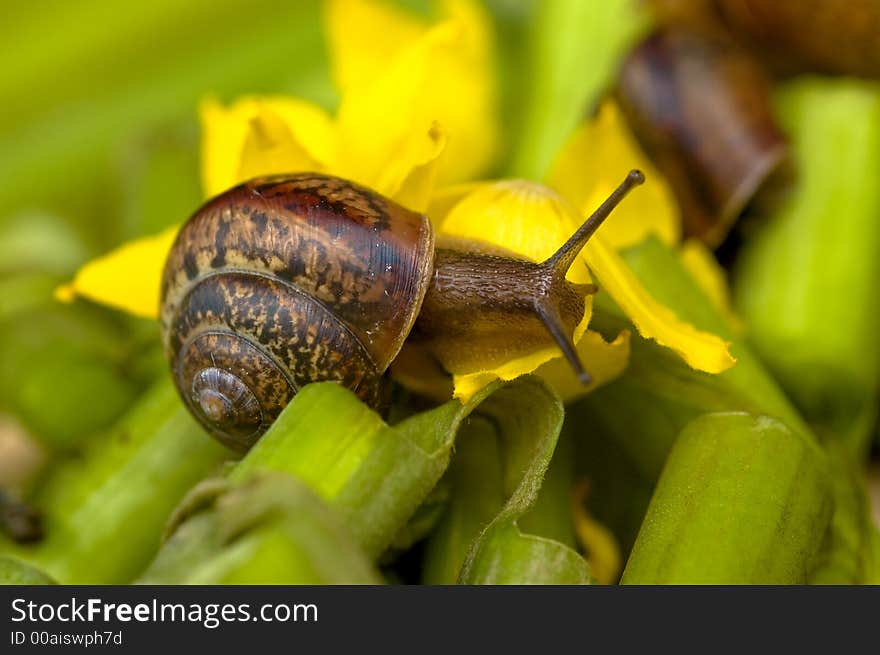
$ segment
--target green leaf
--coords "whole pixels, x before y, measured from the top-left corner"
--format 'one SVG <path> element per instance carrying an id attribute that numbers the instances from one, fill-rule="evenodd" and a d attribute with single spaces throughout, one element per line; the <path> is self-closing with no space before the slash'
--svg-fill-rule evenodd
<path id="1" fill-rule="evenodd" d="M 575 486 L 575 452 L 573 440 L 563 424 L 551 459 L 534 504 L 518 521 L 519 527 L 525 532 L 549 538 L 574 548 L 576 544 L 572 507 L 573 490 Z"/>
<path id="2" fill-rule="evenodd" d="M 380 561 L 393 562 L 399 554 L 408 550 L 431 534 L 435 529 L 448 507 L 450 498 L 450 486 L 445 476 L 436 485 L 401 530 L 396 534 L 390 547 L 384 554 Z"/>
<path id="3" fill-rule="evenodd" d="M 470 448 L 469 433 L 486 425 L 483 418 L 462 422 L 471 412 L 490 417 L 504 447 L 503 497 L 512 496 L 497 520 L 498 529 L 488 533 L 481 551 L 488 558 L 495 549 L 501 554 L 517 553 L 510 561 L 512 577 L 534 574 L 525 566 L 530 556 L 544 558 L 548 552 L 555 558 L 547 571 L 556 573 L 555 563 L 580 566 L 581 575 L 565 579 L 586 580 L 586 564 L 576 553 L 553 541 L 521 536 L 516 532 L 500 535 L 502 526 L 515 526 L 515 520 L 533 505 L 555 445 L 563 410 L 556 396 L 535 378 L 525 377 L 505 385 L 491 385 L 465 405 L 455 401 L 411 417 L 392 427 L 386 424 L 349 391 L 331 383 L 309 385 L 298 394 L 267 433 L 229 475 L 233 481 L 247 480 L 258 471 L 273 470 L 291 473 L 310 486 L 339 513 L 358 544 L 375 559 L 390 545 L 446 471 L 458 431 L 463 429 L 464 448 Z"/>
<path id="4" fill-rule="evenodd" d="M 699 384 L 711 389 L 714 382 L 721 381 L 726 393 L 735 397 L 738 404 L 749 405 L 751 409 L 780 419 L 792 429 L 808 434 L 810 431 L 801 416 L 749 346 L 731 327 L 723 315 L 698 286 L 675 252 L 652 236 L 641 244 L 629 249 L 624 253 L 627 261 L 652 295 L 660 302 L 674 310 L 679 317 L 700 328 L 718 335 L 732 343 L 731 351 L 738 361 L 735 366 L 718 375 L 704 373 L 694 378 L 700 382 L 687 383 L 692 390 Z M 670 396 L 678 395 L 678 389 L 663 390 Z"/>
<path id="5" fill-rule="evenodd" d="M 880 185 L 880 85 L 852 80 L 808 78 L 784 84 L 777 97 L 779 119 L 790 135 L 799 180 L 779 210 L 758 227 L 744 245 L 736 270 L 735 301 L 750 327 L 750 339 L 821 436 L 848 441 L 854 453 L 864 457 L 877 411 L 880 376 L 880 295 L 876 289 L 880 273 Z"/>
<path id="6" fill-rule="evenodd" d="M 268 431 L 230 474 L 231 480 L 244 480 L 258 471 L 273 470 L 290 473 L 307 484 L 341 514 L 355 539 L 371 557 L 377 558 L 393 541 L 445 471 L 460 423 L 491 389 L 486 390 L 467 405 L 452 401 L 436 409 L 416 415 L 391 428 L 373 411 L 360 402 L 352 392 L 334 383 L 320 383 L 306 386 L 297 394 Z"/>
<path id="7" fill-rule="evenodd" d="M 500 492 L 507 502 L 475 539 L 461 567 L 459 582 L 466 584 L 582 584 L 590 581 L 589 567 L 584 559 L 569 546 L 549 538 L 525 533 L 520 529 L 519 521 L 536 506 L 543 481 L 555 449 L 564 414 L 561 404 L 552 392 L 542 384 L 522 382 L 499 390 L 480 404 L 479 412 L 490 417 L 498 442 L 500 472 Z M 566 497 L 565 508 L 571 505 Z"/>
<path id="8" fill-rule="evenodd" d="M 503 512 L 507 512 L 512 490 L 505 479 L 510 477 L 505 465 L 508 460 L 508 451 L 499 432 L 500 426 L 492 415 L 483 416 L 484 409 L 482 405 L 470 419 L 457 440 L 455 455 L 445 479 L 452 489 L 452 497 L 441 521 L 427 542 L 424 558 L 422 582 L 428 584 L 453 584 L 459 580 L 463 563 L 484 529 Z M 530 507 L 512 518 L 519 529 L 503 535 L 501 546 L 486 546 L 503 556 L 503 551 L 513 549 L 525 539 L 523 532 L 553 540 L 559 546 L 573 546 L 574 541 L 571 512 L 572 455 L 564 440 L 556 445 L 549 468 Z M 511 577 L 518 576 L 522 582 L 537 582 L 531 579 L 532 558 L 544 558 L 543 545 L 532 552 L 522 552 L 522 561 L 511 561 L 505 575 Z M 575 581 L 580 581 L 579 573 L 584 567 L 583 560 L 563 557 L 563 566 L 548 573 L 564 580 L 565 564 L 574 563 Z M 520 431 L 523 439 L 531 439 L 529 428 L 524 425 Z M 549 438 L 559 430 L 554 421 L 547 433 Z M 554 405 L 539 409 L 538 414 L 546 414 Z"/>
<path id="9" fill-rule="evenodd" d="M 489 524 L 505 503 L 505 494 L 502 468 L 503 456 L 497 430 L 488 417 L 472 416 L 463 428 L 457 441 L 455 456 L 444 479 L 450 488 L 451 496 L 441 520 L 426 543 L 421 582 L 425 584 L 455 584 L 458 580 L 462 565 L 473 542 L 485 526 Z"/>
<path id="10" fill-rule="evenodd" d="M 832 513 L 833 502 L 828 465 L 823 453 L 811 439 L 791 430 L 776 419 L 740 413 L 721 413 L 704 415 L 690 423 L 679 436 L 665 466 L 621 581 L 628 584 L 803 584 L 816 563 L 816 558 Z"/>
<path id="11" fill-rule="evenodd" d="M 570 434 L 576 447 L 576 473 L 578 478 L 586 480 L 589 485 L 585 508 L 592 517 L 611 531 L 617 541 L 622 561 L 626 559 L 633 546 L 652 495 L 659 472 L 653 478 L 645 474 L 643 469 L 636 465 L 630 453 L 610 429 L 596 424 L 595 414 L 583 410 L 582 404 L 566 407 L 566 429 Z M 653 441 L 653 435 L 641 425 L 634 429 L 648 441 Z M 623 410 L 631 414 L 631 406 Z"/>
<path id="12" fill-rule="evenodd" d="M 191 486 L 214 470 L 230 453 L 207 436 L 185 409 L 169 379 L 165 379 L 152 390 L 104 437 L 91 440 L 87 452 L 62 464 L 36 493 L 31 503 L 44 513 L 45 539 L 34 547 L 10 547 L 12 554 L 34 563 L 63 584 L 120 584 L 128 582 L 143 570 L 156 551 L 163 526 L 172 509 Z"/>
<path id="13" fill-rule="evenodd" d="M 243 483 L 214 486 L 206 491 L 197 487 L 183 503 L 184 513 L 151 566 L 137 582 L 145 584 L 378 584 L 382 580 L 367 557 L 356 545 L 344 525 L 328 506 L 303 484 L 287 474 L 266 472 L 253 476 Z"/>

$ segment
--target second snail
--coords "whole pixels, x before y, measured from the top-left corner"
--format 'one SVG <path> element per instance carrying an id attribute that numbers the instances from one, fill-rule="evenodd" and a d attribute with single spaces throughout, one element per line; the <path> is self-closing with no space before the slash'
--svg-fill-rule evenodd
<path id="1" fill-rule="evenodd" d="M 588 365 L 579 361 L 571 336 L 584 313 L 584 297 L 597 289 L 568 282 L 565 275 L 595 230 L 632 188 L 645 180 L 635 169 L 553 256 L 537 264 L 469 240 L 436 244 L 429 219 L 365 188 L 340 178 L 311 173 L 254 179 L 221 194 L 200 207 L 181 230 L 166 261 L 161 290 L 161 333 L 175 383 L 187 407 L 213 436 L 231 448 L 244 452 L 256 442 L 302 386 L 314 381 L 338 381 L 371 405 L 381 408 L 387 387 L 386 371 L 405 343 L 418 348 L 445 371 L 463 363 L 485 366 L 556 343 L 582 383 L 589 383 Z"/>

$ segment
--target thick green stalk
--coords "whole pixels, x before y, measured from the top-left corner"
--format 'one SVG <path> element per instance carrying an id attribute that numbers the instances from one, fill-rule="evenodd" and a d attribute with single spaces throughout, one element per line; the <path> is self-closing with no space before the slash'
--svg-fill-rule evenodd
<path id="1" fill-rule="evenodd" d="M 669 456 L 621 581 L 627 584 L 804 584 L 816 563 L 816 558 L 832 514 L 833 504 L 829 471 L 823 452 L 812 440 L 787 428 L 778 420 L 741 413 L 706 414 L 690 423 L 682 432 Z"/>
<path id="2" fill-rule="evenodd" d="M 579 450 L 579 471 L 593 482 L 590 507 L 597 519 L 612 527 L 626 556 L 636 536 L 656 482 L 679 433 L 691 421 L 708 412 L 741 411 L 776 417 L 794 430 L 812 440 L 811 431 L 753 353 L 691 277 L 676 253 L 652 238 L 624 252 L 627 261 L 651 293 L 684 320 L 729 340 L 737 365 L 715 376 L 690 369 L 676 354 L 636 335 L 632 337 L 630 366 L 619 379 L 595 391 L 568 410 Z M 629 325 L 607 296 L 599 293 L 592 326 L 611 336 Z"/>
<path id="3" fill-rule="evenodd" d="M 849 80 L 803 79 L 783 85 L 777 99 L 780 120 L 790 134 L 799 177 L 796 186 L 781 208 L 746 241 L 736 271 L 736 304 L 750 328 L 751 341 L 812 424 L 822 435 L 847 441 L 855 454 L 864 455 L 877 409 L 878 386 L 880 382 L 880 296 L 877 286 L 880 275 L 880 185 L 880 87 L 873 83 Z"/>
<path id="4" fill-rule="evenodd" d="M 525 377 L 511 384 L 489 386 L 464 406 L 456 400 L 389 427 L 349 391 L 331 383 L 309 385 L 298 394 L 267 433 L 229 475 L 233 482 L 245 481 L 262 471 L 282 471 L 298 477 L 337 511 L 357 543 L 375 560 L 390 546 L 447 469 L 460 429 L 464 453 L 468 458 L 456 472 L 467 477 L 466 489 L 472 488 L 471 475 L 486 466 L 496 469 L 496 483 L 460 532 L 446 560 L 433 567 L 437 580 L 454 581 L 468 548 L 473 565 L 467 581 L 585 581 L 588 577 L 586 564 L 576 552 L 554 540 L 521 534 L 515 522 L 533 507 L 556 443 L 563 412 L 558 397 L 537 379 Z M 477 413 L 464 430 L 462 421 L 472 412 Z M 454 513 L 461 505 L 453 498 L 449 506 Z M 445 482 L 456 482 L 454 473 Z M 467 442 L 473 429 L 474 442 Z"/>
<path id="5" fill-rule="evenodd" d="M 377 557 L 389 546 L 445 471 L 459 425 L 472 408 L 453 401 L 434 410 L 417 415 L 392 428 L 347 390 L 334 383 L 320 383 L 308 386 L 299 392 L 265 435 L 230 473 L 230 480 L 243 481 L 260 471 L 282 471 L 300 479 L 341 514 L 356 540 L 370 556 Z"/>
<path id="6" fill-rule="evenodd" d="M 878 529 L 872 522 L 870 502 L 861 465 L 842 441 L 829 441 L 825 447 L 830 466 L 835 509 L 820 561 L 809 580 L 811 584 L 877 584 L 880 580 L 880 553 L 877 549 Z"/>
<path id="7" fill-rule="evenodd" d="M 163 527 L 172 509 L 191 486 L 217 468 L 231 454 L 205 434 L 182 405 L 169 379 L 163 379 L 104 437 L 91 440 L 87 451 L 79 458 L 73 459 L 59 467 L 31 501 L 45 516 L 45 539 L 35 546 L 12 548 L 12 554 L 32 562 L 63 584 L 124 584 L 140 573 L 156 552 Z"/>
<path id="8" fill-rule="evenodd" d="M 246 482 L 219 486 L 213 480 L 211 488 L 199 487 L 182 503 L 178 521 L 173 521 L 171 533 L 155 560 L 138 582 L 148 584 L 378 584 L 382 580 L 367 557 L 356 545 L 337 515 L 307 487 L 287 474 L 270 472 L 257 475 Z"/>

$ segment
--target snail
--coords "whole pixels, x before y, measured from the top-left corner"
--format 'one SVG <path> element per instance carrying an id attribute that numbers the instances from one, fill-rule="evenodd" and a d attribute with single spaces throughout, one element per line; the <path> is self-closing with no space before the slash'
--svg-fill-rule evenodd
<path id="1" fill-rule="evenodd" d="M 584 314 L 584 298 L 597 287 L 567 282 L 566 273 L 591 235 L 632 187 L 645 181 L 641 171 L 631 171 L 624 181 L 555 254 L 541 264 L 488 252 L 478 243 L 456 242 L 454 247 L 436 246 L 429 218 L 357 184 L 328 175 L 311 173 L 257 178 L 233 188 L 208 201 L 181 228 L 166 261 L 161 288 L 160 331 L 177 389 L 191 412 L 212 435 L 231 448 L 244 452 L 253 445 L 300 388 L 309 382 L 332 380 L 344 385 L 373 408 L 382 403 L 386 371 L 408 338 L 418 341 L 446 370 L 465 359 L 488 365 L 556 342 L 582 382 L 590 381 L 572 342 L 572 333 Z"/>

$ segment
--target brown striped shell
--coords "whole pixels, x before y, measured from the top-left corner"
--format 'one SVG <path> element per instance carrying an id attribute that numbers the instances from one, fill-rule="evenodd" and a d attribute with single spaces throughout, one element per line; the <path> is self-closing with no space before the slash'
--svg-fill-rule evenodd
<path id="1" fill-rule="evenodd" d="M 428 219 L 352 182 L 314 173 L 254 179 L 207 202 L 182 228 L 167 260 L 162 283 L 161 327 L 163 343 L 181 396 L 195 416 L 221 442 L 244 451 L 257 440 L 301 387 L 312 381 L 334 380 L 348 387 L 369 404 L 378 405 L 383 374 L 398 353 L 418 314 L 432 272 L 433 236 Z"/>

